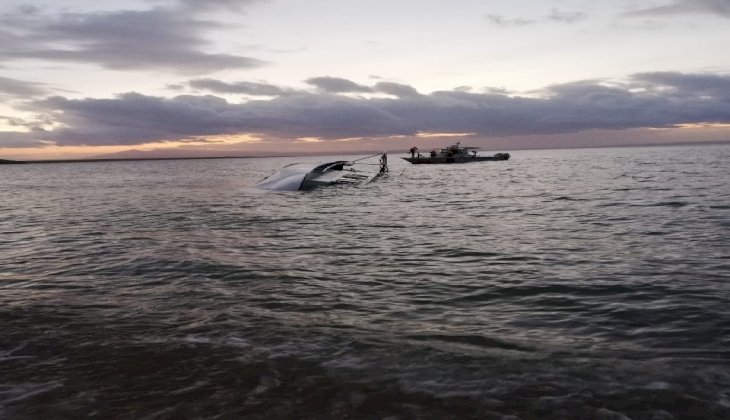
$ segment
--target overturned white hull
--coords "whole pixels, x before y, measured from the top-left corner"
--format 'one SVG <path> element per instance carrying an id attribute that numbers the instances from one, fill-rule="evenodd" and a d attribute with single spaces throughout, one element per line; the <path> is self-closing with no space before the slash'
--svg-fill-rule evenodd
<path id="1" fill-rule="evenodd" d="M 297 163 L 285 166 L 280 171 L 256 184 L 257 188 L 273 191 L 304 191 L 323 186 L 342 184 L 365 184 L 380 176 L 384 172 L 371 173 L 355 170 L 350 161 L 334 161 L 322 164 L 309 164 Z"/>

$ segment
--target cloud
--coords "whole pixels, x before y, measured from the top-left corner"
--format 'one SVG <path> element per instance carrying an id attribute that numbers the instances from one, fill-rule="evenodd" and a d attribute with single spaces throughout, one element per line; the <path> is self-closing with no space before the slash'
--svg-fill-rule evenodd
<path id="1" fill-rule="evenodd" d="M 43 145 L 39 139 L 35 137 L 37 133 L 32 132 L 10 131 L 0 131 L 0 148 L 27 148 L 38 147 Z M 12 120 L 12 118 L 0 117 L 0 120 Z M 9 125 L 18 126 L 23 124 L 15 124 L 11 122 Z"/>
<path id="2" fill-rule="evenodd" d="M 361 85 L 349 80 L 336 77 L 324 76 L 322 77 L 315 77 L 307 79 L 305 82 L 324 92 L 333 93 L 363 93 L 372 92 L 371 88 L 367 86 Z"/>
<path id="3" fill-rule="evenodd" d="M 582 20 L 586 18 L 586 14 L 582 12 L 575 12 L 563 11 L 556 9 L 552 9 L 550 14 L 546 18 L 551 21 L 569 24 L 577 22 Z"/>
<path id="4" fill-rule="evenodd" d="M 414 87 L 408 85 L 392 82 L 380 82 L 372 86 L 361 85 L 347 79 L 328 76 L 308 78 L 305 82 L 317 88 L 319 92 L 334 93 L 385 93 L 385 94 L 403 98 L 419 96 L 420 95 Z"/>
<path id="5" fill-rule="evenodd" d="M 221 98 L 209 95 L 203 96 L 183 95 L 172 98 L 151 97 L 136 93 L 127 93 L 112 99 L 86 99 L 74 100 L 58 96 L 33 103 L 37 111 L 56 114 L 57 122 L 66 128 L 54 130 L 51 136 L 56 143 L 62 145 L 108 145 L 115 144 L 130 145 L 162 140 L 171 140 L 246 132 L 286 138 L 299 137 L 314 137 L 337 138 L 350 133 L 363 133 L 370 136 L 391 134 L 394 126 L 391 115 L 365 102 L 336 95 L 305 93 L 263 101 L 252 101 L 241 104 L 232 104 Z"/>
<path id="6" fill-rule="evenodd" d="M 206 91 L 223 94 L 244 94 L 252 96 L 282 96 L 295 92 L 293 89 L 285 88 L 266 83 L 256 82 L 250 82 L 244 81 L 240 82 L 230 83 L 214 79 L 207 78 L 203 79 L 197 79 L 191 80 L 187 83 L 191 88 Z"/>
<path id="7" fill-rule="evenodd" d="M 496 26 L 507 28 L 514 27 L 519 27 L 548 22 L 567 24 L 573 24 L 586 18 L 586 14 L 582 12 L 576 12 L 564 11 L 553 8 L 548 15 L 540 18 L 532 19 L 521 18 L 519 17 L 515 18 L 507 17 L 503 15 L 499 15 L 491 14 L 486 16 L 487 21 Z"/>
<path id="8" fill-rule="evenodd" d="M 730 18 L 730 0 L 675 0 L 665 5 L 638 10 L 627 14 L 630 16 L 665 16 L 687 14 L 710 14 Z"/>
<path id="9" fill-rule="evenodd" d="M 375 90 L 379 92 L 385 93 L 391 95 L 401 98 L 412 98 L 420 96 L 420 95 L 416 89 L 409 85 L 391 82 L 380 82 L 375 85 Z"/>
<path id="10" fill-rule="evenodd" d="M 0 94 L 23 97 L 36 96 L 40 96 L 49 93 L 49 91 L 44 84 L 40 83 L 23 81 L 15 79 L 0 76 Z"/>
<path id="11" fill-rule="evenodd" d="M 696 97 L 715 98 L 730 102 L 730 76 L 714 74 L 690 74 L 675 72 L 650 72 L 646 73 L 639 73 L 634 75 L 631 79 L 648 89 L 662 89 L 662 94 L 682 98 L 692 98 Z"/>
<path id="12" fill-rule="evenodd" d="M 115 70 L 160 70 L 184 74 L 199 74 L 227 69 L 240 69 L 261 66 L 263 62 L 254 58 L 223 53 L 210 52 L 211 44 L 205 37 L 210 31 L 223 28 L 221 24 L 208 20 L 204 20 L 174 8 L 156 8 L 151 10 L 84 13 L 64 13 L 54 16 L 42 14 L 36 10 L 30 13 L 20 10 L 0 15 L 0 62 L 28 59 L 88 63 Z"/>
<path id="13" fill-rule="evenodd" d="M 538 95 L 520 96 L 493 91 L 474 93 L 461 90 L 439 91 L 421 95 L 410 85 L 381 82 L 370 88 L 374 92 L 389 92 L 396 97 L 354 97 L 319 91 L 309 92 L 300 91 L 270 99 L 233 103 L 213 95 L 182 95 L 170 98 L 148 96 L 137 93 L 126 93 L 110 99 L 71 99 L 59 96 L 31 102 L 28 106 L 33 112 L 51 116 L 58 127 L 38 138 L 61 145 L 132 145 L 159 141 L 184 139 L 193 140 L 219 135 L 246 134 L 283 141 L 306 137 L 314 137 L 326 140 L 348 138 L 376 138 L 417 135 L 422 132 L 469 132 L 485 137 L 566 134 L 590 130 L 622 130 L 636 128 L 670 128 L 685 124 L 730 123 L 730 76 L 665 72 L 636 74 L 623 83 L 609 83 L 593 80 L 549 86 Z"/>
<path id="14" fill-rule="evenodd" d="M 502 15 L 497 15 L 491 14 L 486 16 L 488 22 L 497 26 L 504 27 L 518 27 L 530 25 L 536 23 L 534 20 L 525 19 L 521 18 L 509 18 Z"/>
<path id="15" fill-rule="evenodd" d="M 174 2 L 182 8 L 197 11 L 205 11 L 223 9 L 239 11 L 254 3 L 262 2 L 264 0 L 178 0 Z"/>
<path id="16" fill-rule="evenodd" d="M 54 142 L 60 145 L 122 145 L 141 144 L 149 142 L 191 138 L 212 134 L 228 132 L 232 121 L 225 122 L 231 113 L 227 103 L 224 99 L 209 95 L 201 96 L 184 95 L 171 99 L 158 98 L 135 93 L 126 93 L 112 99 L 88 99 L 73 100 L 60 96 L 51 97 L 34 103 L 36 110 L 56 115 L 56 121 L 64 127 L 54 130 L 51 136 Z"/>

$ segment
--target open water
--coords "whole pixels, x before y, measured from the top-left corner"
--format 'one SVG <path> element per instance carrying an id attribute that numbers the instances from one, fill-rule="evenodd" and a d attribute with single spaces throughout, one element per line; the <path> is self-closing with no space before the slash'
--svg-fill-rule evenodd
<path id="1" fill-rule="evenodd" d="M 410 165 L 391 154 L 391 176 L 366 186 L 325 188 L 310 192 L 270 193 L 252 189 L 254 183 L 288 163 L 320 158 L 244 159 L 13 165 L 0 166 L 0 418 L 255 418 L 708 419 L 730 419 L 730 146 L 517 151 L 509 161 L 437 166 Z"/>

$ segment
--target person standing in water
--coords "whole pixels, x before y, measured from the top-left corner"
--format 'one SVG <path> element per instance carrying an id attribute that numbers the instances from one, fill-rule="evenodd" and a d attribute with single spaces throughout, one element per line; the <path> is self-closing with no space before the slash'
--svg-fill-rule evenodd
<path id="1" fill-rule="evenodd" d="M 388 172 L 387 159 L 387 153 L 385 152 L 381 155 L 380 160 L 380 173 L 386 173 Z"/>

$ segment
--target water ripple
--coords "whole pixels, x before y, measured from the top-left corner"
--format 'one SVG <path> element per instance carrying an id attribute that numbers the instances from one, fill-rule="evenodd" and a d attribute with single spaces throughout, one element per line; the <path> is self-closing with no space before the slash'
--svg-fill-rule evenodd
<path id="1" fill-rule="evenodd" d="M 519 152 L 510 161 L 476 165 L 421 167 L 394 161 L 390 177 L 365 187 L 322 189 L 302 194 L 265 194 L 250 188 L 257 180 L 290 162 L 290 158 L 2 166 L 0 225 L 0 417 L 35 418 L 125 417 L 142 418 L 216 417 L 419 418 L 681 418 L 730 419 L 728 360 L 730 356 L 730 280 L 727 199 L 730 195 L 727 146 L 711 148 L 615 149 Z"/>

